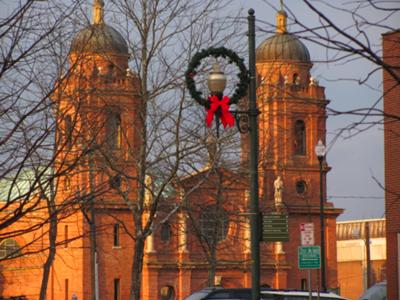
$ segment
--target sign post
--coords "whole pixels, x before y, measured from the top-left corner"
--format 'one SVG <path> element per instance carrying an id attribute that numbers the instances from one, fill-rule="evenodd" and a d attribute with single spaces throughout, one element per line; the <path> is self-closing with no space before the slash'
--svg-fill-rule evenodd
<path id="1" fill-rule="evenodd" d="M 301 241 L 301 245 L 304 246 L 313 246 L 314 244 L 314 224 L 312 223 L 301 223 L 300 225 Z M 312 298 L 312 291 L 311 287 L 312 285 L 311 281 L 312 281 L 311 273 L 311 269 L 307 269 L 308 277 L 308 282 L 309 300 L 313 299 Z"/>

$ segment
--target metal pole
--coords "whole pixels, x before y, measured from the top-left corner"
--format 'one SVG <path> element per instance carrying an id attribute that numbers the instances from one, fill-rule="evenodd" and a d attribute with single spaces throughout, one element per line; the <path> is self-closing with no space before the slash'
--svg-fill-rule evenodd
<path id="1" fill-rule="evenodd" d="M 321 238 L 321 289 L 324 293 L 325 292 L 327 291 L 326 280 L 325 251 L 325 222 L 324 213 L 323 180 L 323 167 L 322 167 L 324 156 L 318 156 L 320 172 L 320 216 Z"/>
<path id="2" fill-rule="evenodd" d="M 370 241 L 370 231 L 369 224 L 367 221 L 365 224 L 365 237 L 366 255 L 366 259 L 367 283 L 367 288 L 369 288 L 372 284 L 371 272 L 371 260 Z"/>
<path id="3" fill-rule="evenodd" d="M 308 269 L 308 288 L 309 296 L 309 300 L 312 300 L 312 278 L 311 269 Z"/>
<path id="4" fill-rule="evenodd" d="M 89 156 L 89 174 L 90 196 L 90 233 L 91 251 L 91 255 L 92 271 L 93 273 L 91 277 L 92 293 L 92 300 L 99 300 L 99 291 L 98 268 L 97 248 L 96 233 L 96 218 L 94 202 L 95 201 L 94 196 L 95 189 L 94 176 L 94 166 L 93 149 L 90 149 Z"/>
<path id="5" fill-rule="evenodd" d="M 258 300 L 260 292 L 260 254 L 259 243 L 260 239 L 259 234 L 259 222 L 258 185 L 258 125 L 257 118 L 259 113 L 256 102 L 256 85 L 255 50 L 255 13 L 253 9 L 248 10 L 248 21 L 249 61 L 249 74 L 250 78 L 249 91 L 249 110 L 250 140 L 249 170 L 250 176 L 250 208 L 251 216 L 250 220 L 251 232 L 251 250 L 252 292 L 251 300 Z"/>

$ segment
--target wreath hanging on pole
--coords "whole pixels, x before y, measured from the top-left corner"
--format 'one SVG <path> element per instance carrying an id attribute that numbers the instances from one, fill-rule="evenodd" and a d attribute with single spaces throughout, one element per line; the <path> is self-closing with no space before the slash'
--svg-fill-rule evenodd
<path id="1" fill-rule="evenodd" d="M 240 99 L 246 95 L 249 81 L 248 71 L 244 63 L 244 60 L 238 56 L 235 52 L 224 47 L 217 48 L 212 48 L 204 49 L 194 55 L 190 62 L 187 70 L 185 73 L 185 79 L 186 85 L 192 98 L 201 105 L 206 108 L 207 112 L 206 124 L 210 127 L 214 114 L 222 120 L 224 127 L 228 126 L 233 126 L 234 122 L 233 117 L 229 111 L 229 106 L 232 104 L 237 104 L 239 99 Z M 220 99 L 214 95 L 208 97 L 207 99 L 203 98 L 202 93 L 196 89 L 196 85 L 194 78 L 197 74 L 197 69 L 203 59 L 210 56 L 212 56 L 216 58 L 221 57 L 228 59 L 229 63 L 235 63 L 240 72 L 237 75 L 239 80 L 232 96 L 231 97 L 225 96 Z"/>

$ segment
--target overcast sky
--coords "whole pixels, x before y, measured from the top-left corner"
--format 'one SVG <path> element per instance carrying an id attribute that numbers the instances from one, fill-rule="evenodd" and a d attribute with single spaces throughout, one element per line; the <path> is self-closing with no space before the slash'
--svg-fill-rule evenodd
<path id="1" fill-rule="evenodd" d="M 345 212 L 338 220 L 347 220 L 361 218 L 380 218 L 384 216 L 384 192 L 374 179 L 384 184 L 383 131 L 382 125 L 376 126 L 349 138 L 356 131 L 345 131 L 338 140 L 334 138 L 339 130 L 361 118 L 354 116 L 329 116 L 327 125 L 329 150 L 327 158 L 329 164 L 332 168 L 328 175 L 328 198 L 334 202 L 336 207 L 344 208 Z M 369 86 L 359 85 L 356 81 L 342 80 L 347 78 L 362 79 L 374 66 L 365 60 L 360 60 L 343 63 L 315 63 L 310 73 L 318 79 L 321 85 L 326 87 L 326 96 L 331 102 L 329 107 L 342 111 L 362 107 L 371 107 L 382 95 L 381 89 L 382 71 L 376 72 L 368 82 Z M 279 0 L 266 1 L 260 0 L 237 0 L 238 7 L 242 4 L 246 16 L 249 8 L 254 8 L 256 13 L 257 27 L 271 30 L 268 24 L 275 23 L 275 11 L 272 7 L 279 7 Z M 312 26 L 318 25 L 318 19 L 301 1 L 285 0 L 286 11 L 292 12 L 300 21 Z M 342 28 L 354 23 L 350 15 L 326 6 L 321 6 L 324 10 L 325 14 L 332 18 Z M 308 48 L 313 61 L 324 61 L 327 55 L 327 50 L 307 41 L 303 41 Z M 387 29 L 365 28 L 372 43 L 372 47 L 379 52 L 381 43 L 381 34 Z M 363 8 L 362 15 L 370 20 L 377 20 L 383 16 L 374 11 Z M 400 15 L 395 15 L 387 22 L 394 28 L 400 28 Z M 270 35 L 257 29 L 257 45 Z M 326 1 L 344 8 L 343 1 Z M 294 25 L 290 25 L 288 30 L 292 32 L 300 29 Z M 400 8 L 400 2 L 393 1 L 392 4 Z M 379 107 L 383 107 L 380 102 Z"/>

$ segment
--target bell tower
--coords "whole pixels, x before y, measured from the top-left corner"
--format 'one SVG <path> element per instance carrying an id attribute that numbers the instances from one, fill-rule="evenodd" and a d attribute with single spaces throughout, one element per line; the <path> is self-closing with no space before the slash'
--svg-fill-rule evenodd
<path id="1" fill-rule="evenodd" d="M 127 285 L 130 279 L 133 250 L 133 240 L 123 234 L 123 226 L 133 228 L 133 219 L 128 206 L 136 197 L 137 158 L 140 154 L 142 137 L 143 121 L 139 79 L 128 67 L 129 52 L 127 43 L 120 33 L 104 21 L 104 4 L 102 0 L 94 0 L 92 24 L 79 31 L 72 40 L 69 53 L 70 72 L 61 80 L 53 97 L 56 108 L 57 131 L 56 138 L 57 150 L 60 154 L 54 166 L 64 171 L 58 181 L 57 203 L 69 203 L 68 198 L 75 203 L 72 207 L 75 211 L 59 221 L 58 232 L 59 240 L 64 241 L 64 247 L 59 247 L 57 254 L 64 259 L 56 259 L 54 263 L 53 276 L 58 280 L 48 291 L 56 299 L 70 299 L 74 293 L 80 299 L 93 299 L 96 293 L 103 299 L 111 298 L 117 293 L 121 299 L 129 299 L 129 289 Z"/>
<path id="2" fill-rule="evenodd" d="M 256 64 L 258 80 L 257 101 L 260 112 L 259 119 L 259 160 L 260 211 L 276 211 L 278 207 L 289 215 L 289 241 L 272 247 L 276 258 L 282 266 L 287 271 L 283 277 L 276 272 L 274 287 L 302 288 L 308 279 L 307 271 L 298 269 L 297 248 L 301 245 L 300 236 L 300 223 L 314 223 L 315 233 L 315 245 L 320 245 L 320 207 L 320 179 L 319 162 L 314 150 L 319 138 L 326 144 L 326 107 L 329 102 L 325 97 L 324 89 L 310 74 L 312 63 L 308 49 L 298 38 L 287 31 L 287 13 L 281 9 L 277 14 L 276 34 L 268 38 L 259 45 L 256 51 Z M 342 211 L 334 208 L 332 204 L 326 201 L 326 175 L 330 168 L 326 162 L 323 166 L 323 193 L 326 230 L 327 276 L 328 287 L 337 288 L 336 259 L 336 218 Z M 274 183 L 279 176 L 280 189 L 278 198 Z M 317 271 L 313 270 L 313 288 L 316 289 Z M 246 145 L 241 149 L 246 152 Z M 277 204 L 276 198 L 280 199 Z"/>

